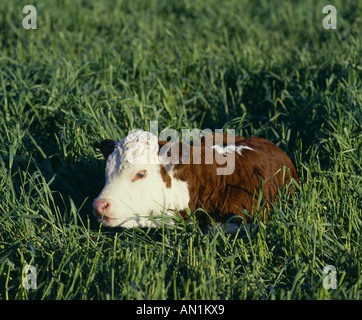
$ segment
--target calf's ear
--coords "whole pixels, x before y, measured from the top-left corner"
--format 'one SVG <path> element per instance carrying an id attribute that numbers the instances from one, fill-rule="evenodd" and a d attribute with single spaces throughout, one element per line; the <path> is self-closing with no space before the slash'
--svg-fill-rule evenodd
<path id="1" fill-rule="evenodd" d="M 97 147 L 101 152 L 106 160 L 107 160 L 109 156 L 114 150 L 115 145 L 115 141 L 108 139 L 107 139 L 100 142 Z"/>

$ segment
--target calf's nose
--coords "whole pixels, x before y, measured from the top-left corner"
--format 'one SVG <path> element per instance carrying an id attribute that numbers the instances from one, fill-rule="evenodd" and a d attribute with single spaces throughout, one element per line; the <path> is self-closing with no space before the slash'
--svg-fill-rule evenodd
<path id="1" fill-rule="evenodd" d="M 110 206 L 110 203 L 104 200 L 99 199 L 95 199 L 97 200 L 94 200 L 93 204 L 92 204 L 95 214 L 101 216 L 103 215 L 103 211 L 105 215 Z"/>

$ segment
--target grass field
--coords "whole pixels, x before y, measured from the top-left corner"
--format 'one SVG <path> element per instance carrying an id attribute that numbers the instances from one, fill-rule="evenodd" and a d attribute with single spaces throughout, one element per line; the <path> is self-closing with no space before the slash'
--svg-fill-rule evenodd
<path id="1" fill-rule="evenodd" d="M 258 0 L 94 1 L 34 1 L 37 11 L 37 30 L 24 30 L 22 8 L 30 1 L 1 0 L 0 7 L 0 299 L 362 299 L 361 259 L 362 183 L 362 128 L 361 1 L 332 1 L 337 9 L 337 29 L 325 30 L 322 25 L 325 1 L 274 1 Z M 149 129 L 150 121 L 158 121 L 159 129 L 208 128 L 232 128 L 239 135 L 264 137 L 281 146 L 292 158 L 301 181 L 299 195 L 288 201 L 282 193 L 272 210 L 268 224 L 229 236 L 222 231 L 211 234 L 202 233 L 197 224 L 180 223 L 174 227 L 160 227 L 153 232 L 142 230 L 104 229 L 92 219 L 91 204 L 104 185 L 104 160 L 93 146 L 103 138 L 121 139 L 133 128 Z M 22 286 L 24 265 L 35 265 L 37 273 L 37 289 L 26 289 Z M 328 265 L 336 267 L 337 289 L 325 289 L 323 268 Z"/>

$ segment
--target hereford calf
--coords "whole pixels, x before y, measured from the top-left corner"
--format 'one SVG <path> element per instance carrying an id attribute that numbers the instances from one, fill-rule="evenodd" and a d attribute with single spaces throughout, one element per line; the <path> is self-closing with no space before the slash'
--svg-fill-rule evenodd
<path id="1" fill-rule="evenodd" d="M 238 216 L 247 221 L 258 212 L 259 206 L 264 204 L 267 209 L 273 204 L 279 188 L 293 180 L 298 181 L 296 171 L 289 157 L 276 145 L 264 139 L 255 137 L 246 138 L 233 136 L 213 134 L 202 138 L 191 146 L 183 142 L 169 143 L 160 140 L 151 133 L 140 130 L 130 134 L 119 142 L 105 140 L 100 143 L 99 147 L 106 160 L 106 182 L 104 188 L 93 203 L 94 214 L 105 226 L 130 228 L 135 227 L 156 227 L 161 221 L 149 217 L 164 215 L 175 216 L 178 211 L 183 219 L 187 218 L 186 207 L 192 211 L 198 208 L 204 208 L 195 213 L 198 220 L 202 223 L 208 222 L 210 216 L 216 223 L 223 223 L 231 217 Z M 229 140 L 235 142 L 230 145 Z M 224 162 L 227 157 L 228 163 Z"/>

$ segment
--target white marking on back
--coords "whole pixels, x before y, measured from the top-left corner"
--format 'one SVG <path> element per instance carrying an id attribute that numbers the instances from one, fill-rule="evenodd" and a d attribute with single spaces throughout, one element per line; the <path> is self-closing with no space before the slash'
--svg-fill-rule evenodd
<path id="1" fill-rule="evenodd" d="M 234 145 L 228 145 L 224 147 L 223 147 L 219 145 L 214 145 L 210 147 L 220 154 L 229 154 L 235 152 L 239 154 L 240 155 L 242 155 L 242 151 L 245 150 L 255 150 L 250 147 L 243 145 L 236 146 Z"/>

